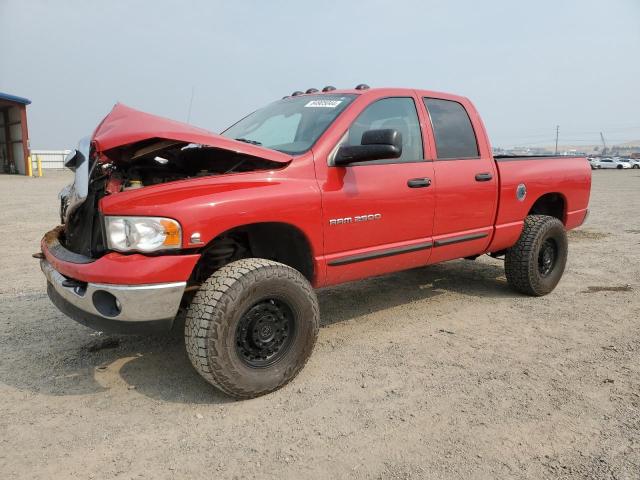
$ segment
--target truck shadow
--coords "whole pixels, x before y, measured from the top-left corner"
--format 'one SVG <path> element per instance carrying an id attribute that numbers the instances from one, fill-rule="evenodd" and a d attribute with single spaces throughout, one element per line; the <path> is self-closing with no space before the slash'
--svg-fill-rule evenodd
<path id="1" fill-rule="evenodd" d="M 0 383 L 39 395 L 52 396 L 83 396 L 89 404 L 93 401 L 99 402 L 105 392 L 124 403 L 135 402 L 140 395 L 166 402 L 194 404 L 220 404 L 233 401 L 202 379 L 192 367 L 186 354 L 183 339 L 178 337 L 147 337 L 100 334 L 73 322 L 58 311 L 43 294 L 33 298 L 15 297 L 11 300 L 14 312 L 34 311 L 34 315 L 8 316 L 10 321 L 3 325 L 0 337 L 3 358 L 0 362 Z"/>
<path id="2" fill-rule="evenodd" d="M 183 340 L 179 338 L 159 338 L 146 340 L 159 347 L 140 354 L 126 361 L 118 370 L 116 380 L 135 387 L 136 392 L 151 398 L 167 402 L 197 404 L 222 404 L 235 401 L 208 383 L 196 373 L 188 359 Z M 139 342 L 146 339 L 138 339 Z"/>
<path id="3" fill-rule="evenodd" d="M 0 382 L 40 394 L 59 396 L 76 395 L 93 395 L 108 391 L 125 401 L 135 402 L 135 396 L 141 395 L 164 402 L 192 404 L 222 404 L 235 401 L 212 387 L 195 372 L 189 362 L 182 338 L 99 335 L 74 323 L 55 310 L 46 297 L 40 295 L 28 302 L 32 308 L 37 305 L 37 315 L 25 323 L 16 318 L 4 338 L 10 339 L 2 348 L 10 353 L 11 361 L 0 365 Z M 501 263 L 491 260 L 479 262 L 458 261 L 397 273 L 340 286 L 323 289 L 318 292 L 323 327 L 342 322 L 411 302 L 424 300 L 452 292 L 466 296 L 490 298 L 518 296 L 508 289 Z M 27 305 L 20 305 L 24 300 L 14 298 L 15 311 L 27 311 Z"/>
<path id="4" fill-rule="evenodd" d="M 318 294 L 321 310 L 321 326 L 324 327 L 374 312 L 386 310 L 410 302 L 425 300 L 450 292 L 475 297 L 518 297 L 507 286 L 502 263 L 495 261 L 472 262 L 462 260 L 393 274 L 321 290 Z M 141 342 L 150 347 L 148 351 L 126 362 L 119 370 L 119 376 L 127 385 L 135 385 L 138 392 L 153 398 L 165 401 L 192 403 L 221 403 L 233 401 L 205 382 L 192 368 L 187 357 L 183 343 L 180 339 L 166 340 L 132 339 L 125 339 L 131 351 L 140 350 Z"/>
<path id="5" fill-rule="evenodd" d="M 321 310 L 321 325 L 326 326 L 412 302 L 425 300 L 447 293 L 455 293 L 467 296 L 486 298 L 507 298 L 520 296 L 509 289 L 505 276 L 502 262 L 493 260 L 477 261 L 459 260 L 410 270 L 320 290 L 318 294 Z"/>

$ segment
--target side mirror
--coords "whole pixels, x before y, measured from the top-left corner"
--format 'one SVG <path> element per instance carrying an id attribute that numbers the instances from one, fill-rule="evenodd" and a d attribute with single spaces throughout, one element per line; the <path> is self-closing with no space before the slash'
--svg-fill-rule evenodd
<path id="1" fill-rule="evenodd" d="M 68 168 L 73 171 L 85 160 L 83 153 L 77 149 L 73 149 L 69 154 L 67 154 L 64 160 L 64 165 Z"/>
<path id="2" fill-rule="evenodd" d="M 399 158 L 402 153 L 402 136 L 400 132 L 394 129 L 379 129 L 377 130 L 368 130 L 362 134 L 361 145 L 357 145 L 349 146 L 345 145 L 340 147 L 335 155 L 334 162 L 335 166 L 345 166 L 354 163 L 385 159 Z"/>

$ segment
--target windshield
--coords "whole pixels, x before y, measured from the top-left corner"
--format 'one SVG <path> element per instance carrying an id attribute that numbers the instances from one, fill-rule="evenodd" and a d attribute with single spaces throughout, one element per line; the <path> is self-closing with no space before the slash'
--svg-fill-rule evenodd
<path id="1" fill-rule="evenodd" d="M 338 95 L 323 94 L 288 97 L 272 103 L 252 113 L 224 131 L 222 135 L 227 137 L 291 154 L 300 154 L 309 150 L 320 136 L 337 117 L 355 98 L 354 94 Z"/>

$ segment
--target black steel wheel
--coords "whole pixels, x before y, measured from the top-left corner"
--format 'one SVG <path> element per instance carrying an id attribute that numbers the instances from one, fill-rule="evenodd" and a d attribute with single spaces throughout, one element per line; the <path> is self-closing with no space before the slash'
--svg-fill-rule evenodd
<path id="1" fill-rule="evenodd" d="M 552 238 L 548 238 L 541 245 L 538 255 L 538 271 L 542 277 L 546 277 L 553 271 L 558 255 L 556 241 Z"/>
<path id="2" fill-rule="evenodd" d="M 236 328 L 236 347 L 238 355 L 248 366 L 257 368 L 270 366 L 282 358 L 291 344 L 295 331 L 295 319 L 290 307 L 284 302 L 277 299 L 269 298 L 256 303 L 242 316 Z"/>
<path id="3" fill-rule="evenodd" d="M 559 282 L 563 274 L 567 259 L 568 251 L 568 242 L 563 223 L 558 218 L 542 215 L 531 215 L 525 218 L 525 224 L 521 235 L 517 243 L 507 250 L 505 257 L 505 273 L 509 284 L 514 290 L 528 295 L 537 296 L 545 295 L 551 292 Z"/>
<path id="4" fill-rule="evenodd" d="M 232 262 L 216 271 L 202 285 L 192 300 L 187 312 L 185 324 L 185 342 L 188 355 L 194 367 L 203 378 L 224 392 L 237 398 L 250 398 L 265 394 L 282 387 L 294 378 L 305 365 L 314 347 L 319 327 L 319 308 L 314 290 L 302 274 L 293 268 L 273 261 L 256 258 L 249 258 Z"/>

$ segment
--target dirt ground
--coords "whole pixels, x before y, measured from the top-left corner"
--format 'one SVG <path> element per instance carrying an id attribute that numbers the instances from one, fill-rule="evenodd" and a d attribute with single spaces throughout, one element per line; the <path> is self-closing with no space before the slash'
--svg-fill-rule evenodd
<path id="1" fill-rule="evenodd" d="M 316 349 L 304 371 L 285 389 L 251 401 L 232 401 L 209 386 L 191 368 L 181 341 L 173 339 L 98 335 L 61 315 L 46 297 L 44 278 L 31 254 L 37 251 L 41 235 L 57 223 L 57 193 L 70 176 L 50 173 L 41 179 L 0 176 L 0 272 L 0 479 L 35 478 L 192 478 L 355 479 L 460 478 L 541 478 L 640 479 L 640 172 L 594 171 L 590 218 L 585 226 L 570 234 L 570 253 L 566 274 L 555 292 L 543 298 L 527 298 L 507 289 L 502 262 L 485 257 L 474 261 L 456 261 L 320 291 L 323 326 Z M 94 350 L 105 339 L 107 348 Z"/>

